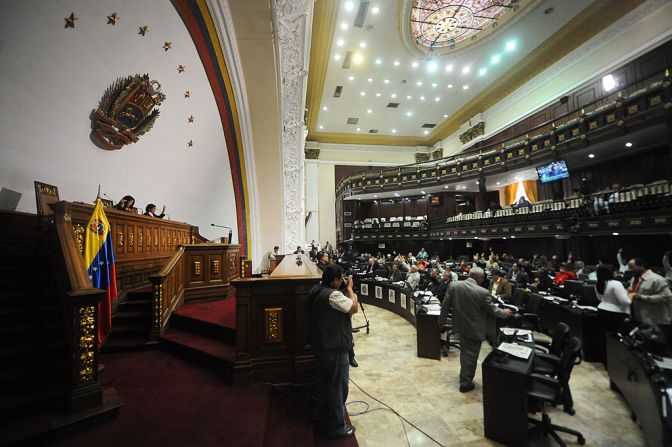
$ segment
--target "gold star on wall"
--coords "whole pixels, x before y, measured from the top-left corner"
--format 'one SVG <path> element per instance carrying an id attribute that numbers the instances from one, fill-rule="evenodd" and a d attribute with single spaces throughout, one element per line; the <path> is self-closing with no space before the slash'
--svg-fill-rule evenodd
<path id="1" fill-rule="evenodd" d="M 64 19 L 66 23 L 65 24 L 65 28 L 75 28 L 75 21 L 79 20 L 79 19 L 75 17 L 74 13 L 71 13 L 70 16 Z"/>
<path id="2" fill-rule="evenodd" d="M 188 89 L 184 94 L 185 99 L 186 98 L 190 98 L 191 97 L 191 93 Z"/>
<path id="3" fill-rule="evenodd" d="M 164 42 L 163 48 L 166 52 L 170 49 L 172 48 L 172 42 L 166 41 L 168 42 Z"/>
<path id="4" fill-rule="evenodd" d="M 193 123 L 194 122 L 194 118 L 193 115 L 192 115 L 188 117 L 188 121 L 189 123 Z"/>
<path id="5" fill-rule="evenodd" d="M 117 20 L 119 20 L 119 16 L 118 18 L 116 11 L 112 14 L 107 16 L 107 24 L 114 25 L 112 26 L 116 25 Z"/>
<path id="6" fill-rule="evenodd" d="M 139 27 L 139 31 L 138 34 L 144 37 L 149 30 L 149 29 L 147 25 Z"/>
<path id="7" fill-rule="evenodd" d="M 186 66 L 182 65 L 179 65 L 177 69 L 178 73 L 182 73 L 186 70 Z"/>
<path id="8" fill-rule="evenodd" d="M 190 147 L 193 147 L 193 140 L 189 140 L 187 144 L 189 148 Z"/>

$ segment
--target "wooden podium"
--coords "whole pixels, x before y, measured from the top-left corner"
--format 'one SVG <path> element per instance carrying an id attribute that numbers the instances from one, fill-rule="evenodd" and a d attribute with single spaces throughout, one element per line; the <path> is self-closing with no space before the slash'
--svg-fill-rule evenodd
<path id="1" fill-rule="evenodd" d="M 308 299 L 310 290 L 321 280 L 321 272 L 313 262 L 305 255 L 286 255 L 270 276 L 261 278 L 242 278 L 231 282 L 236 290 L 237 329 L 236 344 L 236 355 L 233 368 L 233 384 L 246 384 L 263 382 L 280 383 L 303 383 L 312 382 L 314 375 L 314 360 L 310 342 L 310 311 Z"/>

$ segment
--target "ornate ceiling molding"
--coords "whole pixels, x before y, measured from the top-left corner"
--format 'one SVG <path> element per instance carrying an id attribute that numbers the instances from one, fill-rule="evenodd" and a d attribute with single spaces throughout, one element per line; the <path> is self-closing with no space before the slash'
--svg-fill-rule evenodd
<path id="1" fill-rule="evenodd" d="M 422 138 L 400 136 L 395 137 L 316 132 L 317 116 L 319 112 L 327 65 L 330 52 L 323 49 L 331 47 L 331 38 L 336 17 L 333 0 L 327 0 L 331 8 L 316 8 L 314 24 L 313 50 L 311 58 L 311 77 L 309 85 L 308 137 L 314 141 L 336 143 L 381 145 L 400 144 L 409 145 L 409 141 L 413 140 L 415 145 L 431 145 L 450 136 L 457 131 L 462 124 L 475 114 L 485 111 L 543 72 L 551 66 L 608 27 L 645 1 L 641 0 L 621 1 L 597 0 L 531 52 L 517 64 L 448 118 L 437 126 L 429 136 Z M 312 57 L 317 59 L 314 67 Z M 321 46 L 316 47 L 319 39 Z"/>
<path id="2" fill-rule="evenodd" d="M 280 90 L 282 133 L 283 187 L 283 198 L 285 212 L 283 216 L 284 232 L 284 248 L 287 253 L 292 252 L 299 245 L 303 245 L 304 224 L 303 217 L 304 147 L 305 143 L 303 90 L 307 71 L 307 41 L 312 19 L 313 0 L 274 0 L 272 4 L 274 29 L 280 70 Z"/>

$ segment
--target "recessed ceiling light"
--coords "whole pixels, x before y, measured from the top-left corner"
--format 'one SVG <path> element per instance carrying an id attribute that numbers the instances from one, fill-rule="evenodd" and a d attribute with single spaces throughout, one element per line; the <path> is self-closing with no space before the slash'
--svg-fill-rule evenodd
<path id="1" fill-rule="evenodd" d="M 362 129 L 359 127 L 355 129 L 358 131 L 359 131 Z"/>
<path id="2" fill-rule="evenodd" d="M 412 98 L 412 96 L 411 95 L 407 95 L 406 98 L 407 100 L 411 100 Z"/>
<path id="3" fill-rule="evenodd" d="M 374 194 L 374 198 L 377 198 L 378 196 Z"/>
<path id="4" fill-rule="evenodd" d="M 361 91 L 360 94 L 360 96 L 364 96 L 367 94 L 363 91 Z"/>
<path id="5" fill-rule="evenodd" d="M 352 11 L 354 8 L 354 3 L 353 1 L 349 1 L 345 3 L 345 9 L 348 11 Z"/>
<path id="6" fill-rule="evenodd" d="M 424 130 L 424 134 L 427 135 L 429 134 L 429 130 Z"/>
<path id="7" fill-rule="evenodd" d="M 418 64 L 418 62 L 414 61 L 412 64 L 412 66 L 413 68 L 417 68 Z"/>
<path id="8" fill-rule="evenodd" d="M 451 72 L 453 70 L 453 66 L 452 64 L 448 64 L 447 66 L 446 64 L 445 71 L 447 72 Z"/>
<path id="9" fill-rule="evenodd" d="M 453 84 L 448 84 L 448 86 L 446 87 L 450 88 L 448 89 L 453 88 Z"/>
<path id="10" fill-rule="evenodd" d="M 487 69 L 485 68 L 480 68 L 478 74 L 481 76 L 485 75 L 487 73 Z"/>
<path id="11" fill-rule="evenodd" d="M 427 193 L 423 190 L 421 190 L 421 194 L 425 194 Z"/>
<path id="12" fill-rule="evenodd" d="M 479 185 L 479 181 L 474 182 L 477 184 L 475 185 Z"/>
<path id="13" fill-rule="evenodd" d="M 439 84 L 435 82 L 431 84 L 432 86 L 432 87 L 436 88 L 438 85 Z"/>
<path id="14" fill-rule="evenodd" d="M 354 75 L 353 77 L 352 75 L 348 77 L 348 81 L 349 79 L 350 81 L 354 80 Z"/>
<path id="15" fill-rule="evenodd" d="M 468 74 L 470 71 L 470 66 L 465 66 L 464 68 L 463 66 L 462 73 L 464 74 Z"/>
<path id="16" fill-rule="evenodd" d="M 435 102 L 439 102 L 440 101 L 440 97 L 435 97 Z"/>
<path id="17" fill-rule="evenodd" d="M 340 28 L 343 30 L 347 30 L 348 28 L 348 24 L 344 22 L 344 24 L 343 22 L 340 26 Z"/>
<path id="18" fill-rule="evenodd" d="M 372 113 L 372 109 L 367 109 L 367 113 L 370 114 Z"/>
<path id="19" fill-rule="evenodd" d="M 629 148 L 630 146 L 631 148 L 633 144 L 631 142 L 627 142 L 626 141 L 625 146 Z"/>
<path id="20" fill-rule="evenodd" d="M 321 108 L 325 111 L 329 109 L 328 108 L 327 106 L 323 106 L 323 108 Z"/>
<path id="21" fill-rule="evenodd" d="M 373 78 L 370 77 L 366 80 L 369 82 L 373 82 Z"/>
<path id="22" fill-rule="evenodd" d="M 392 99 L 393 98 L 396 98 L 397 95 L 394 93 L 390 95 Z"/>
<path id="23" fill-rule="evenodd" d="M 392 133 L 396 133 L 396 129 L 392 129 L 391 131 Z"/>
<path id="24" fill-rule="evenodd" d="M 466 186 L 462 186 L 463 191 L 465 188 L 466 190 Z"/>
<path id="25" fill-rule="evenodd" d="M 595 158 L 595 154 L 591 153 L 587 156 L 592 159 Z"/>
<path id="26" fill-rule="evenodd" d="M 376 14 L 380 11 L 379 7 L 375 6 L 372 9 L 372 13 L 375 14 Z"/>
<path id="27" fill-rule="evenodd" d="M 407 113 L 406 111 L 406 116 L 410 116 L 408 117 L 412 116 L 412 112 L 408 111 Z"/>
<path id="28" fill-rule="evenodd" d="M 395 193 L 393 194 L 397 197 L 401 196 L 397 193 Z"/>
<path id="29" fill-rule="evenodd" d="M 618 236 L 620 234 L 617 232 L 612 232 L 613 237 L 614 236 Z"/>
<path id="30" fill-rule="evenodd" d="M 512 40 L 511 40 L 506 43 L 505 50 L 508 52 L 515 50 L 516 46 L 516 41 Z"/>
<path id="31" fill-rule="evenodd" d="M 469 86 L 467 85 L 463 85 L 463 90 L 468 90 L 469 88 Z"/>
<path id="32" fill-rule="evenodd" d="M 359 43 L 360 48 L 365 48 L 367 45 L 365 41 L 363 41 Z"/>
<path id="33" fill-rule="evenodd" d="M 496 182 L 497 185 L 500 185 L 500 182 Z"/>
<path id="34" fill-rule="evenodd" d="M 443 116 L 444 118 L 448 118 L 448 114 L 444 114 Z"/>
<path id="35" fill-rule="evenodd" d="M 390 80 L 389 79 L 385 79 L 384 82 L 385 84 L 389 84 L 390 82 Z"/>
<path id="36" fill-rule="evenodd" d="M 396 59 L 393 63 L 394 66 L 399 66 L 400 64 L 401 63 L 397 60 Z"/>
<path id="37" fill-rule="evenodd" d="M 425 100 L 425 96 L 420 96 L 420 100 L 424 101 Z"/>
<path id="38" fill-rule="evenodd" d="M 323 129 L 325 127 L 323 125 L 319 125 L 319 129 Z"/>
<path id="39" fill-rule="evenodd" d="M 449 188 L 447 184 L 446 186 L 445 184 L 444 189 L 448 189 Z"/>
<path id="40" fill-rule="evenodd" d="M 340 54 L 336 54 L 335 53 L 334 58 L 336 61 L 340 60 Z"/>
<path id="41" fill-rule="evenodd" d="M 437 62 L 433 60 L 427 64 L 427 69 L 429 72 L 433 72 L 437 70 L 438 66 Z"/>
<path id="42" fill-rule="evenodd" d="M 363 60 L 363 55 L 360 53 L 355 53 L 353 56 L 353 62 L 356 64 L 360 64 Z"/>
<path id="43" fill-rule="evenodd" d="M 515 235 L 511 235 L 510 237 L 511 239 L 515 239 L 517 237 Z"/>
<path id="44" fill-rule="evenodd" d="M 498 64 L 501 60 L 501 56 L 498 54 L 496 54 L 491 57 L 491 63 L 494 64 Z"/>
<path id="45" fill-rule="evenodd" d="M 422 82 L 421 81 L 417 81 L 416 84 L 418 86 L 422 86 Z"/>
<path id="46" fill-rule="evenodd" d="M 375 96 L 377 97 L 381 97 L 381 93 L 376 93 Z"/>
<path id="47" fill-rule="evenodd" d="M 375 61 L 376 64 L 381 64 L 382 62 L 383 61 L 379 58 L 378 57 Z"/>
<path id="48" fill-rule="evenodd" d="M 344 45 L 345 41 L 343 39 L 339 39 L 337 42 L 337 44 L 340 48 L 341 47 Z"/>

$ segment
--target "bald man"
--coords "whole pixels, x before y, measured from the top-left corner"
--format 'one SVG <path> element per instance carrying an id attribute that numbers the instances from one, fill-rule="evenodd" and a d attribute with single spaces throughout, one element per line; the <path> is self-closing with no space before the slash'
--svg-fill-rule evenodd
<path id="1" fill-rule="evenodd" d="M 513 313 L 508 309 L 500 309 L 492 302 L 492 298 L 488 290 L 480 286 L 485 277 L 484 270 L 478 267 L 473 267 L 469 273 L 469 278 L 464 281 L 452 281 L 443 301 L 439 321 L 442 326 L 452 308 L 453 329 L 459 334 L 460 344 L 460 359 L 459 388 L 460 392 L 468 392 L 474 389 L 473 379 L 475 375 L 482 342 L 486 339 L 486 334 L 494 335 L 495 325 L 491 317 L 504 318 L 510 317 Z"/>

